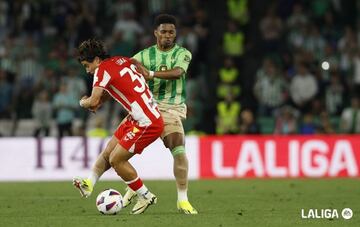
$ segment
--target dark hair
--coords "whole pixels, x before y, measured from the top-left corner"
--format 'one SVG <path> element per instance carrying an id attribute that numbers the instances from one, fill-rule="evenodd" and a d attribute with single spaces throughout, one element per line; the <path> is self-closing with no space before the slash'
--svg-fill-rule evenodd
<path id="1" fill-rule="evenodd" d="M 177 20 L 174 16 L 167 14 L 159 14 L 155 19 L 154 26 L 155 30 L 160 24 L 174 24 L 176 28 L 177 24 Z"/>
<path id="2" fill-rule="evenodd" d="M 95 58 L 96 57 L 98 57 L 103 60 L 104 59 L 108 58 L 109 56 L 106 51 L 102 42 L 96 39 L 89 39 L 84 41 L 79 45 L 78 50 L 78 60 L 79 62 L 84 61 L 92 62 Z"/>

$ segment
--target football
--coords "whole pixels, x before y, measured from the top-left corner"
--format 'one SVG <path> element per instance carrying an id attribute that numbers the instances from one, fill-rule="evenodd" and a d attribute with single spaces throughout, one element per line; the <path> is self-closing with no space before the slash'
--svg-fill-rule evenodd
<path id="1" fill-rule="evenodd" d="M 100 213 L 106 215 L 113 215 L 118 213 L 122 208 L 123 207 L 122 196 L 117 190 L 111 189 L 107 189 L 103 191 L 97 196 L 96 203 L 97 208 Z"/>

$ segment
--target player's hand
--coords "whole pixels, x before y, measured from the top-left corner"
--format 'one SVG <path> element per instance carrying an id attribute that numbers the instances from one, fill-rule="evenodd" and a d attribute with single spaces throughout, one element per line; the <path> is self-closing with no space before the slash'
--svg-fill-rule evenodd
<path id="1" fill-rule="evenodd" d="M 153 78 L 150 77 L 149 70 L 147 69 L 142 65 L 138 68 L 139 70 L 146 80 L 150 80 Z"/>
<path id="2" fill-rule="evenodd" d="M 132 57 L 131 61 L 136 67 L 137 71 L 144 76 L 145 79 L 147 80 L 151 79 L 149 75 L 149 70 L 143 66 L 140 62 L 133 58 Z"/>
<path id="3" fill-rule="evenodd" d="M 84 95 L 86 96 L 84 96 L 80 99 L 79 104 L 81 107 L 84 107 L 84 100 L 88 98 L 88 96 Z"/>

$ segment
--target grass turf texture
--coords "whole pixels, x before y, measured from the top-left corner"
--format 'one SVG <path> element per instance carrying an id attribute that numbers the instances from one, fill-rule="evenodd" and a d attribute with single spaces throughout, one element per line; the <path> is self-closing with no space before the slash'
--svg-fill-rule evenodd
<path id="1" fill-rule="evenodd" d="M 199 210 L 200 214 L 195 216 L 185 215 L 178 213 L 176 207 L 176 191 L 174 181 L 144 181 L 147 185 L 158 197 L 158 203 L 147 210 L 144 214 L 135 216 L 129 214 L 132 205 L 122 210 L 118 215 L 106 216 L 99 214 L 94 203 L 98 193 L 107 188 L 114 188 L 124 193 L 124 184 L 120 182 L 99 182 L 92 196 L 87 199 L 80 198 L 79 192 L 75 190 L 70 182 L 4 183 L 0 183 L 0 226 L 37 226 L 59 226 L 63 227 L 72 226 L 80 227 L 101 226 L 128 226 L 132 227 L 145 226 L 172 226 L 192 227 L 213 226 L 221 227 L 236 226 L 360 226 L 360 192 L 358 179 L 303 179 L 299 180 L 269 179 L 262 180 L 254 179 L 241 179 L 237 180 L 204 180 L 190 182 L 190 199 L 194 206 Z M 311 208 L 316 209 L 337 208 L 339 213 L 339 219 L 301 219 L 301 208 L 307 210 Z M 351 208 L 355 214 L 351 220 L 344 220 L 341 216 L 341 210 L 347 207 Z"/>

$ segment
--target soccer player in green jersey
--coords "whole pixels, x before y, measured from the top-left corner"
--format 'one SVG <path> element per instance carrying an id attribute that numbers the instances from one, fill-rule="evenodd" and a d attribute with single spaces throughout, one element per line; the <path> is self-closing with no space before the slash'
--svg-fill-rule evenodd
<path id="1" fill-rule="evenodd" d="M 180 211 L 189 214 L 198 214 L 197 210 L 192 207 L 188 200 L 187 194 L 188 182 L 188 162 L 185 151 L 185 142 L 184 129 L 181 121 L 186 118 L 186 107 L 185 103 L 186 93 L 185 81 L 186 73 L 192 57 L 192 55 L 187 49 L 180 46 L 175 43 L 176 33 L 176 17 L 165 14 L 161 14 L 155 18 L 154 34 L 156 38 L 156 44 L 137 53 L 133 58 L 140 62 L 138 67 L 148 82 L 149 87 L 158 103 L 159 108 L 164 120 L 164 130 L 161 137 L 165 145 L 172 153 L 174 160 L 174 165 L 173 169 L 176 180 L 177 190 L 178 194 L 177 207 Z M 124 197 L 124 206 L 128 205 L 136 194 L 129 187 Z"/>

